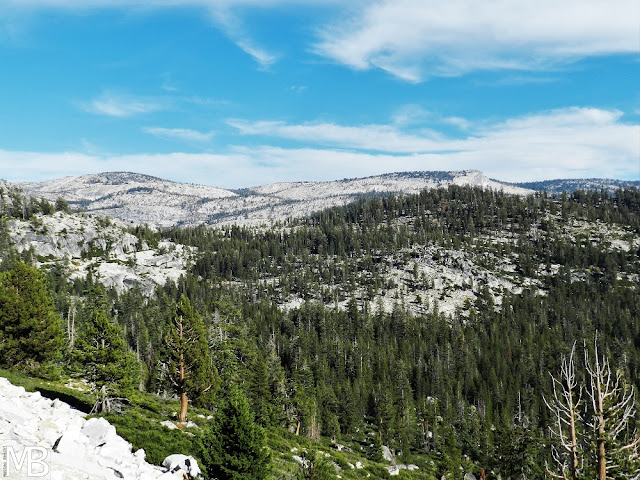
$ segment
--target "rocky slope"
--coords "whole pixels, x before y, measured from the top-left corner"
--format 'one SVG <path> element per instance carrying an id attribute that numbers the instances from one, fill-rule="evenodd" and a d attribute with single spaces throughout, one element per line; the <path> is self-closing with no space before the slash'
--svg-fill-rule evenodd
<path id="1" fill-rule="evenodd" d="M 0 377 L 0 443 L 3 447 L 3 477 L 15 479 L 42 478 L 53 480 L 122 480 L 183 479 L 180 473 L 170 474 L 165 469 L 146 463 L 144 449 L 133 452 L 131 445 L 117 434 L 115 428 L 102 418 L 86 419 L 83 413 L 58 400 L 51 400 L 43 397 L 38 393 L 29 393 L 22 387 L 14 386 L 6 379 Z"/>
<path id="2" fill-rule="evenodd" d="M 149 294 L 158 285 L 163 285 L 168 281 L 176 281 L 186 270 L 192 262 L 195 250 L 166 240 L 153 247 L 129 231 L 130 224 L 117 220 L 106 219 L 90 215 L 57 212 L 52 215 L 38 215 L 30 220 L 11 219 L 7 223 L 9 238 L 18 252 L 32 250 L 36 261 L 41 265 L 50 265 L 57 264 L 67 269 L 69 278 L 85 277 L 89 271 L 93 277 L 108 287 L 114 287 L 119 291 L 138 284 L 143 292 Z"/>
<path id="3" fill-rule="evenodd" d="M 435 188 L 450 185 L 470 185 L 502 190 L 515 194 L 529 194 L 530 190 L 501 183 L 490 179 L 480 172 L 470 170 L 457 172 L 414 172 L 389 174 L 364 178 L 325 182 L 308 182 L 278 183 L 233 191 L 207 186 L 177 183 L 139 174 L 119 172 L 80 176 L 36 183 L 23 183 L 15 184 L 34 197 L 43 197 L 53 201 L 60 197 L 65 199 L 72 207 L 79 207 L 88 212 L 156 226 L 210 224 L 238 224 L 251 225 L 268 224 L 291 217 L 303 216 L 328 207 L 349 203 L 363 196 L 402 193 L 415 193 L 425 188 Z"/>

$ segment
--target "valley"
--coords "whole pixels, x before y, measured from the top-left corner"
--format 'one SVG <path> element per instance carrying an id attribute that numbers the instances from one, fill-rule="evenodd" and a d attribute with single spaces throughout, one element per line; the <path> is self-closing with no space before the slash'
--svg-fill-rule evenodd
<path id="1" fill-rule="evenodd" d="M 111 324 L 123 375 L 108 381 L 97 376 L 82 385 L 89 397 L 98 395 L 100 382 L 130 403 L 105 415 L 135 448 L 153 448 L 136 435 L 131 425 L 178 420 L 164 402 L 178 402 L 171 378 L 171 332 L 178 317 L 197 317 L 212 369 L 206 376 L 211 397 L 195 387 L 188 395 L 199 416 L 231 401 L 240 389 L 257 424 L 264 429 L 273 467 L 267 478 L 292 479 L 305 474 L 303 458 L 319 450 L 330 457 L 327 478 L 464 478 L 543 478 L 552 464 L 552 417 L 545 403 L 562 360 L 576 343 L 582 355 L 591 353 L 596 335 L 600 350 L 627 384 L 639 387 L 640 199 L 636 186 L 610 191 L 592 180 L 593 188 L 558 195 L 508 188 L 475 172 L 423 172 L 327 183 L 276 184 L 231 193 L 184 186 L 129 174 L 106 174 L 24 187 L 26 194 L 5 183 L 2 198 L 2 283 L 10 291 L 12 269 L 33 264 L 46 280 L 51 312 L 61 320 L 56 358 L 13 365 L 0 343 L 2 366 L 54 379 L 85 378 L 87 370 L 86 335 L 101 321 Z M 160 212 L 161 221 L 142 225 L 136 209 Z M 615 442 L 631 441 L 635 418 Z M 199 451 L 176 436 L 175 442 L 198 459 Z M 261 207 L 243 211 L 239 202 L 247 200 Z M 216 221 L 205 212 L 218 207 Z M 639 465 L 631 454 L 628 469 Z"/>

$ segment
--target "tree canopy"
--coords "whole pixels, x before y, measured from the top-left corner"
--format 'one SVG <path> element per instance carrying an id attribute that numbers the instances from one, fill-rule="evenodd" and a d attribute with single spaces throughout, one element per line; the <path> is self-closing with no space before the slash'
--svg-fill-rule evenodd
<path id="1" fill-rule="evenodd" d="M 60 316 L 56 312 L 52 297 L 44 277 L 37 269 L 22 262 L 16 262 L 11 269 L 0 274 L 0 361 L 1 365 L 37 372 L 42 364 L 54 360 L 59 354 L 64 343 L 64 339 Z"/>

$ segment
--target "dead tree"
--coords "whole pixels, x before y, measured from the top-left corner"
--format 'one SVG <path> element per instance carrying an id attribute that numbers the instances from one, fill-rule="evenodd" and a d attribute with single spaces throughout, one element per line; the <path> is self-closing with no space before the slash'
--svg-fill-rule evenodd
<path id="1" fill-rule="evenodd" d="M 595 473 L 598 480 L 629 478 L 638 472 L 634 468 L 638 468 L 640 439 L 636 431 L 629 435 L 629 423 L 636 415 L 635 392 L 633 387 L 623 381 L 621 372 L 612 373 L 608 360 L 599 357 L 597 344 L 596 342 L 593 364 L 589 359 L 585 345 L 585 364 L 588 375 L 589 384 L 587 392 L 590 403 L 590 413 L 587 423 L 593 436 L 596 449 L 596 464 Z"/>
<path id="2" fill-rule="evenodd" d="M 553 395 L 551 399 L 544 398 L 545 403 L 554 417 L 554 425 L 550 429 L 552 438 L 556 438 L 557 444 L 552 446 L 552 455 L 556 468 L 547 467 L 547 472 L 551 477 L 566 480 L 577 480 L 581 473 L 582 459 L 578 437 L 578 428 L 582 422 L 580 410 L 582 402 L 582 388 L 576 380 L 574 356 L 575 352 L 575 342 L 568 358 L 562 356 L 560 379 L 551 375 L 553 387 Z"/>

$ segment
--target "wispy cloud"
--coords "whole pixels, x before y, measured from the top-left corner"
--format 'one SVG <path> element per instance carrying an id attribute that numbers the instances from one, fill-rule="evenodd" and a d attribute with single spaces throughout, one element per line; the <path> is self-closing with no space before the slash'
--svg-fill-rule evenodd
<path id="1" fill-rule="evenodd" d="M 161 89 L 168 92 L 178 92 L 180 89 L 174 83 L 172 79 L 172 75 L 169 73 L 165 73 L 161 75 L 162 80 Z"/>
<path id="2" fill-rule="evenodd" d="M 249 55 L 264 68 L 268 67 L 277 61 L 277 56 L 269 52 L 263 47 L 258 46 L 256 43 L 246 31 L 239 16 L 235 14 L 231 7 L 234 2 L 222 2 L 214 6 L 215 5 L 211 5 L 210 10 L 213 20 L 222 31 L 242 50 Z"/>
<path id="3" fill-rule="evenodd" d="M 130 0 L 3 0 L 9 11 L 33 12 L 39 9 L 61 9 L 84 12 L 104 8 L 144 11 L 179 7 L 200 9 L 206 12 L 215 24 L 240 48 L 265 68 L 277 62 L 279 55 L 268 46 L 263 45 L 243 20 L 247 12 L 296 6 L 330 8 L 334 14 L 331 21 L 323 14 L 324 24 L 315 26 L 317 36 L 308 39 L 317 54 L 354 69 L 380 69 L 408 82 L 416 83 L 432 76 L 455 76 L 477 70 L 512 70 L 539 71 L 589 56 L 637 53 L 640 4 L 637 0 L 611 0 L 606 2 L 595 0 L 494 0 L 490 2 L 463 0 L 381 0 L 376 2 L 357 0 L 347 2 L 334 0 L 140 0 L 132 7 Z M 511 78 L 515 82 L 534 82 L 542 80 L 524 76 Z"/>
<path id="4" fill-rule="evenodd" d="M 394 126 L 399 128 L 416 125 L 433 124 L 442 124 L 451 125 L 463 130 L 468 129 L 471 125 L 469 121 L 464 118 L 457 116 L 445 116 L 425 109 L 418 105 L 413 104 L 409 104 L 401 107 L 393 114 L 392 119 Z"/>
<path id="5" fill-rule="evenodd" d="M 457 75 L 478 69 L 503 70 L 507 69 L 530 70 L 544 69 L 559 63 L 595 55 L 627 53 L 638 53 L 638 19 L 640 15 L 640 4 L 635 0 L 613 0 L 609 2 L 570 0 L 559 2 L 555 0 L 520 1 L 500 0 L 489 2 L 454 0 L 443 2 L 419 0 L 384 0 L 370 3 L 361 9 L 353 10 L 349 16 L 321 29 L 315 52 L 356 69 L 380 68 L 408 81 L 416 82 L 430 76 Z"/>
<path id="6" fill-rule="evenodd" d="M 162 138 L 172 139 L 193 142 L 209 142 L 215 134 L 215 131 L 204 132 L 200 132 L 192 129 L 174 128 L 150 127 L 144 127 L 143 132 Z"/>
<path id="7" fill-rule="evenodd" d="M 83 109 L 91 113 L 115 117 L 127 117 L 154 112 L 164 108 L 160 101 L 137 97 L 135 96 L 110 92 L 105 92 L 93 100 L 82 104 Z"/>
<path id="8" fill-rule="evenodd" d="M 421 169 L 454 169 L 475 168 L 483 170 L 499 178 L 518 180 L 525 178 L 548 178 L 562 174 L 569 177 L 586 176 L 640 177 L 638 162 L 640 158 L 640 146 L 637 141 L 640 125 L 623 123 L 621 111 L 572 107 L 522 116 L 495 123 L 480 122 L 476 124 L 454 117 L 443 117 L 440 122 L 456 124 L 468 130 L 468 137 L 449 137 L 431 130 L 424 130 L 424 136 L 404 131 L 399 125 L 376 125 L 346 126 L 324 123 L 308 123 L 297 125 L 271 121 L 250 122 L 237 120 L 228 122 L 243 134 L 265 136 L 267 142 L 276 138 L 298 141 L 319 152 L 325 151 L 325 163 L 338 156 L 335 150 L 328 152 L 321 148 L 348 148 L 355 151 L 350 154 L 385 159 L 396 169 L 400 169 L 403 164 Z M 426 162 L 422 167 L 418 167 L 419 162 Z M 365 153 L 378 151 L 382 154 Z"/>
<path id="9" fill-rule="evenodd" d="M 190 154 L 186 153 L 127 155 L 23 152 L 0 150 L 0 170 L 8 180 L 33 180 L 107 171 L 135 171 L 171 179 L 231 188 L 237 188 L 279 181 L 326 180 L 379 174 L 393 171 L 478 169 L 495 178 L 507 181 L 540 180 L 554 178 L 598 177 L 639 179 L 640 146 L 637 141 L 640 124 L 622 122 L 622 111 L 572 107 L 516 117 L 502 122 L 470 125 L 471 135 L 465 138 L 447 138 L 423 140 L 403 132 L 396 127 L 368 126 L 345 127 L 326 124 L 290 125 L 274 122 L 235 123 L 246 134 L 271 136 L 261 147 L 229 146 L 220 154 Z M 375 151 L 361 147 L 378 135 L 386 136 L 389 141 L 385 151 Z M 288 148 L 274 145 L 276 138 L 293 138 L 305 143 L 300 148 Z M 425 141 L 420 149 L 411 152 L 400 146 L 400 140 Z M 332 138 L 334 145 L 325 145 Z"/>
<path id="10" fill-rule="evenodd" d="M 393 115 L 392 119 L 394 124 L 401 127 L 404 126 L 418 124 L 422 124 L 433 118 L 434 114 L 430 111 L 425 109 L 419 105 L 413 104 L 407 104 L 397 109 Z"/>
<path id="11" fill-rule="evenodd" d="M 14 12 L 20 12 L 30 14 L 41 9 L 57 9 L 75 12 L 88 12 L 99 9 L 126 9 L 130 11 L 142 11 L 155 10 L 178 7 L 191 8 L 199 8 L 208 13 L 213 22 L 242 50 L 253 58 L 263 67 L 267 67 L 277 61 L 277 56 L 258 44 L 248 31 L 244 28 L 240 14 L 236 12 L 241 10 L 263 8 L 275 8 L 295 4 L 309 5 L 310 4 L 323 5 L 322 0 L 246 0 L 221 0 L 214 2 L 210 0 L 144 0 L 136 1 L 134 6 L 130 0 L 0 0 L 1 7 L 7 4 L 7 8 Z M 9 24 L 5 21 L 1 25 L 3 30 L 8 30 Z M 170 89 L 173 85 L 166 84 Z"/>
<path id="12" fill-rule="evenodd" d="M 423 130 L 424 135 L 420 136 L 404 133 L 391 126 L 383 125 L 345 126 L 329 123 L 309 123 L 297 125 L 292 125 L 276 121 L 268 121 L 250 122 L 239 120 L 229 120 L 228 124 L 244 135 L 257 135 L 295 140 L 306 143 L 336 147 L 353 148 L 363 150 L 412 153 L 413 152 L 447 150 L 451 148 L 436 132 Z"/>
<path id="13" fill-rule="evenodd" d="M 241 39 L 236 39 L 235 41 L 237 46 L 256 60 L 262 67 L 267 67 L 277 61 L 277 56 L 260 47 L 254 45 L 252 41 L 246 38 Z"/>

